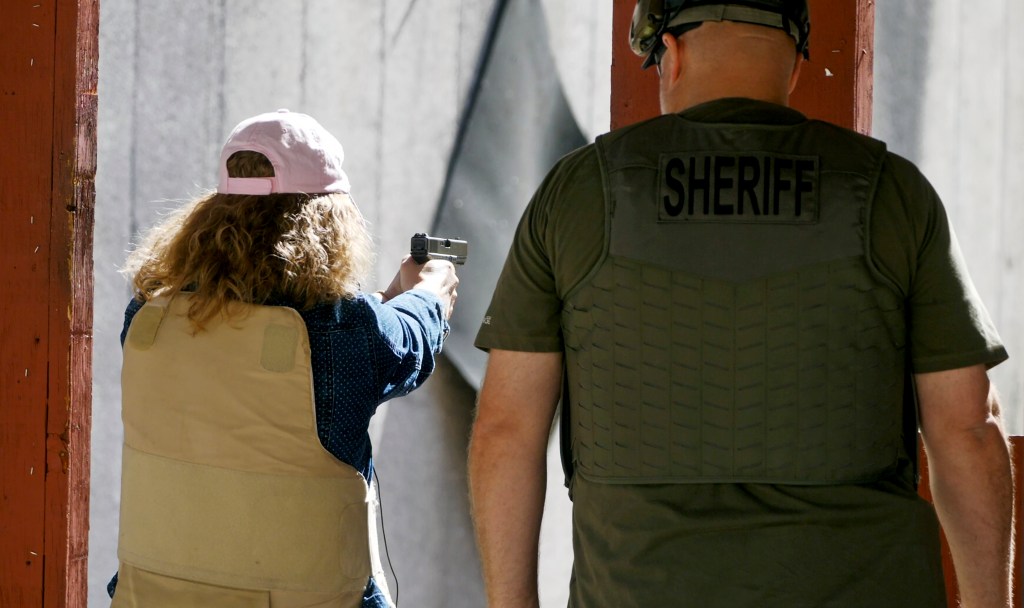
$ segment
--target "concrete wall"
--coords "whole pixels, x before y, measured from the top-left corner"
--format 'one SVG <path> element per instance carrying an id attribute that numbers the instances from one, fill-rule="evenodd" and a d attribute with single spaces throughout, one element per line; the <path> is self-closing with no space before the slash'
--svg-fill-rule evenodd
<path id="1" fill-rule="evenodd" d="M 115 568 L 120 439 L 118 334 L 129 290 L 116 270 L 132 240 L 155 221 L 160 213 L 214 184 L 215 164 L 223 139 L 234 124 L 255 113 L 285 107 L 313 114 L 343 142 L 355 197 L 371 224 L 379 246 L 379 276 L 390 280 L 412 233 L 430 226 L 458 119 L 493 2 L 489 0 L 431 3 L 407 1 L 372 2 L 312 0 L 290 2 L 221 0 L 176 2 L 108 0 L 101 5 L 102 67 L 96 248 L 95 393 L 93 493 L 90 568 L 91 601 L 103 606 L 102 586 Z"/>
<path id="2" fill-rule="evenodd" d="M 877 3 L 874 134 L 890 143 L 890 148 L 919 164 L 943 199 L 975 284 L 1012 357 L 990 373 L 1000 392 L 1010 433 L 1024 435 L 1024 375 L 1019 359 L 1024 353 L 1024 319 L 1020 314 L 1020 300 L 1024 293 L 1024 240 L 1020 237 L 1024 224 L 1024 116 L 1024 72 L 1018 61 L 1024 52 L 1024 40 L 1017 34 L 1024 25 L 1024 3 L 1013 0 L 950 0 L 923 2 L 904 0 Z"/>
<path id="3" fill-rule="evenodd" d="M 96 278 L 93 455 L 90 555 L 90 606 L 106 606 L 104 584 L 116 567 L 117 510 L 120 472 L 119 365 L 118 334 L 129 289 L 117 272 L 131 241 L 165 210 L 213 185 L 215 160 L 227 130 L 247 115 L 284 106 L 313 114 L 343 141 L 356 197 L 378 241 L 380 282 L 390 278 L 412 232 L 429 227 L 493 0 L 379 0 L 179 0 L 104 0 L 101 4 L 99 161 L 95 252 Z M 1013 354 L 1024 352 L 1024 322 L 1013 314 L 1022 293 L 1021 273 L 1024 213 L 1020 208 L 1024 158 L 1024 72 L 1011 70 L 1011 61 L 1024 54 L 1023 42 L 1008 34 L 1024 28 L 1024 5 L 1013 0 L 946 1 L 893 0 L 877 4 L 875 133 L 898 152 L 920 163 L 946 202 L 976 282 Z M 449 365 L 441 365 L 437 377 L 416 394 L 385 406 L 373 426 L 389 552 L 398 575 L 400 604 L 421 607 L 480 606 L 483 597 L 465 497 L 465 444 L 475 393 Z M 598 10 L 582 11 L 572 0 L 543 0 L 552 45 L 570 104 L 585 134 L 592 136 L 608 128 L 611 0 L 587 3 Z M 548 509 L 542 534 L 542 605 L 564 607 L 570 563 L 568 505 L 553 452 Z M 1024 389 L 1020 366 L 1014 360 L 995 370 L 1014 433 L 1024 433 L 1020 404 Z M 478 323 L 455 315 L 455 323 Z"/>
<path id="4" fill-rule="evenodd" d="M 214 185 L 215 161 L 224 138 L 234 124 L 252 114 L 283 107 L 311 113 L 342 140 L 356 200 L 370 222 L 378 245 L 378 278 L 385 283 L 392 276 L 413 232 L 428 229 L 433 218 L 463 105 L 495 0 L 414 1 L 258 0 L 186 0 L 170 4 L 153 0 L 105 0 L 101 5 L 101 56 L 99 162 L 97 209 L 93 459 L 90 552 L 90 604 L 106 605 L 105 583 L 116 568 L 117 511 L 120 468 L 119 372 L 122 313 L 131 291 L 117 271 L 132 241 L 164 212 Z M 405 606 L 479 606 L 481 591 L 465 496 L 465 444 L 475 393 L 444 365 L 435 380 L 416 395 L 383 407 L 373 426 L 391 558 L 401 582 L 400 597 Z M 573 106 L 586 133 L 600 133 L 607 125 L 610 0 L 595 4 L 607 8 L 585 15 L 572 14 L 569 1 L 549 0 L 549 23 L 557 31 L 558 67 L 567 72 Z M 456 317 L 454 323 L 477 323 Z"/>

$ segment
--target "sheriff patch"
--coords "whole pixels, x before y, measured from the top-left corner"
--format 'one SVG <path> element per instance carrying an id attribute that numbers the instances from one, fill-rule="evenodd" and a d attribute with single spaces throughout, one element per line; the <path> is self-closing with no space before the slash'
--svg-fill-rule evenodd
<path id="1" fill-rule="evenodd" d="M 695 221 L 761 223 L 813 223 L 817 221 L 819 208 L 819 160 L 817 156 L 800 156 L 758 153 L 734 155 L 714 152 L 664 154 L 660 156 L 658 178 L 658 222 Z"/>

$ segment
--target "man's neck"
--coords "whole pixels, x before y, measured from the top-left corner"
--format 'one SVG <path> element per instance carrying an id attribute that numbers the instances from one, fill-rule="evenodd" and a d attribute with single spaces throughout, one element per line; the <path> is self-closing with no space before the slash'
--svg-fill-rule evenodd
<path id="1" fill-rule="evenodd" d="M 684 90 L 663 104 L 662 113 L 667 114 L 681 112 L 701 104 L 722 99 L 733 98 L 745 98 L 789 107 L 789 94 L 766 94 L 762 91 L 737 87 L 732 89 L 713 91 L 706 89 L 700 90 L 696 89 Z"/>

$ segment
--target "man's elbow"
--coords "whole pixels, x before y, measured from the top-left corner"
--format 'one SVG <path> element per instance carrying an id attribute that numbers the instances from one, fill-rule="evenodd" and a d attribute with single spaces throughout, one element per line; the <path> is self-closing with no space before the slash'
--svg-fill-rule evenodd
<path id="1" fill-rule="evenodd" d="M 490 478 L 489 473 L 498 462 L 514 460 L 518 441 L 515 434 L 514 428 L 509 425 L 498 422 L 491 417 L 478 415 L 473 423 L 468 447 L 468 461 L 470 477 L 473 481 L 483 478 Z"/>
<path id="2" fill-rule="evenodd" d="M 1008 440 L 1001 414 L 1001 410 L 997 393 L 994 386 L 990 386 L 983 414 L 973 421 L 969 421 L 960 429 L 967 442 L 972 440 L 981 448 L 994 444 L 1008 447 Z"/>
<path id="3" fill-rule="evenodd" d="M 1002 428 L 1003 425 L 1000 402 L 998 398 L 998 394 L 994 386 L 991 386 L 988 401 L 988 408 L 989 414 L 988 418 L 992 420 Z"/>
<path id="4" fill-rule="evenodd" d="M 504 415 L 504 411 L 484 406 L 479 407 L 472 428 L 470 442 L 470 457 L 495 454 L 517 458 L 523 458 L 534 452 L 543 452 L 546 448 L 548 432 L 539 430 L 539 425 L 523 416 Z"/>
<path id="5" fill-rule="evenodd" d="M 1000 418 L 993 416 L 969 425 L 950 427 L 923 433 L 926 449 L 930 452 L 944 451 L 954 456 L 968 452 L 975 453 L 995 450 L 1001 452 L 1008 450 L 1009 443 Z"/>
<path id="6" fill-rule="evenodd" d="M 493 445 L 505 442 L 515 442 L 523 432 L 522 425 L 517 425 L 515 420 L 505 416 L 497 415 L 489 409 L 478 407 L 471 431 L 470 449 L 483 449 Z"/>
<path id="7" fill-rule="evenodd" d="M 994 437 L 1005 442 L 1000 404 L 995 386 L 989 381 L 984 366 L 978 365 L 966 368 L 916 375 L 921 417 L 921 429 L 927 446 L 935 446 L 951 443 L 956 444 L 992 441 Z"/>

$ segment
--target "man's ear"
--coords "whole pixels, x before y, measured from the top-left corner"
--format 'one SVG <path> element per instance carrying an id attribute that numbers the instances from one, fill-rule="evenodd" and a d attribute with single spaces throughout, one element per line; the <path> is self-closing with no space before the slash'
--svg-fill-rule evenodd
<path id="1" fill-rule="evenodd" d="M 661 71 L 661 77 L 665 84 L 670 87 L 676 83 L 680 78 L 682 74 L 682 54 L 684 51 L 684 43 L 678 38 L 669 33 L 662 34 L 662 43 L 666 47 L 660 63 Z"/>

